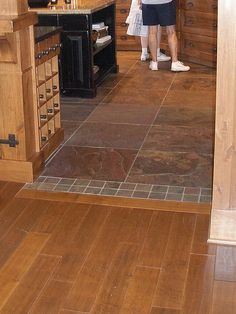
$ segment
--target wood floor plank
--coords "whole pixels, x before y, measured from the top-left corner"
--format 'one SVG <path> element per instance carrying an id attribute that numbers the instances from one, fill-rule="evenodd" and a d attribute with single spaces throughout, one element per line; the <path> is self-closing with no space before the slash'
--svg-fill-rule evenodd
<path id="1" fill-rule="evenodd" d="M 137 243 L 141 244 L 143 241 L 149 225 L 153 213 L 152 211 L 148 211 L 144 209 L 132 209 L 131 211 L 130 209 L 129 217 L 128 217 L 123 229 L 121 231 L 120 241 L 124 242 Z"/>
<path id="2" fill-rule="evenodd" d="M 154 295 L 160 270 L 159 269 L 155 269 L 143 267 L 137 267 L 132 278 L 131 278 L 124 302 L 121 309 L 120 313 L 125 314 L 135 313 L 138 314 L 149 314 L 152 303 L 153 295 Z"/>
<path id="3" fill-rule="evenodd" d="M 34 200 L 30 203 L 29 203 L 22 213 L 17 219 L 11 228 L 18 229 L 28 232 L 30 232 L 33 228 L 39 221 L 47 212 L 49 208 L 52 204 L 52 202 L 48 201 L 36 200 Z"/>
<path id="4" fill-rule="evenodd" d="M 169 236 L 170 229 L 173 217 L 173 213 L 169 212 L 154 212 L 152 219 L 151 224 L 146 237 L 144 243 L 139 259 L 139 264 L 144 266 L 157 267 L 161 267 Z"/>
<path id="5" fill-rule="evenodd" d="M 55 279 L 59 280 L 70 281 L 74 281 L 86 258 L 89 252 L 107 217 L 110 212 L 109 208 L 105 207 L 97 206 L 92 206 L 90 209 L 83 222 L 73 239 L 73 240 L 65 249 L 63 253 L 61 261 L 54 276 Z"/>
<path id="6" fill-rule="evenodd" d="M 20 280 L 28 269 L 29 269 L 32 264 L 42 248 L 47 240 L 49 236 L 42 234 L 28 234 L 16 250 L 10 257 L 8 261 L 4 264 L 0 271 L 0 308 L 15 288 Z"/>
<path id="7" fill-rule="evenodd" d="M 206 203 L 179 202 L 169 201 L 165 201 L 141 199 L 136 199 L 119 197 L 90 195 L 82 194 L 70 193 L 66 193 L 60 192 L 60 193 L 40 191 L 38 190 L 31 190 L 23 189 L 16 194 L 18 198 L 44 199 L 46 200 L 66 202 L 74 202 L 79 203 L 94 204 L 107 206 L 111 206 L 131 208 L 136 208 L 154 210 L 189 213 L 204 214 L 210 214 L 211 209 L 211 205 Z"/>
<path id="8" fill-rule="evenodd" d="M 232 281 L 236 282 L 236 247 L 230 246 L 218 246 L 217 249 L 216 261 L 215 270 L 215 279 L 217 280 L 228 281 Z"/>
<path id="9" fill-rule="evenodd" d="M 196 227 L 195 229 L 193 243 L 191 252 L 196 254 L 200 254 L 215 255 L 216 253 L 216 245 L 212 244 L 207 244 L 209 228 L 210 224 L 210 219 L 209 215 L 197 215 Z"/>
<path id="10" fill-rule="evenodd" d="M 49 240 L 44 248 L 42 252 L 43 254 L 60 255 L 64 254 L 65 250 L 72 240 L 80 226 L 80 225 L 89 209 L 89 205 L 80 204 L 76 204 L 70 203 L 72 204 L 67 204 L 67 209 L 64 214 L 60 217 L 51 235 Z"/>
<path id="11" fill-rule="evenodd" d="M 180 309 L 182 305 L 183 299 L 184 290 L 187 273 L 189 258 L 193 236 L 195 224 L 196 216 L 192 214 L 187 214 L 175 213 L 173 219 L 170 234 L 167 246 L 165 255 L 163 261 L 158 283 L 157 287 L 157 291 L 153 302 L 153 306 L 164 307 L 162 308 Z"/>
<path id="12" fill-rule="evenodd" d="M 21 183 L 17 183 L 7 182 L 7 184 L 2 188 L 0 196 L 0 211 L 11 201 L 16 194 L 23 186 L 23 184 Z"/>
<path id="13" fill-rule="evenodd" d="M 180 310 L 170 309 L 165 308 L 153 307 L 150 314 L 179 314 L 181 313 Z"/>
<path id="14" fill-rule="evenodd" d="M 214 272 L 215 256 L 197 255 L 191 255 L 189 268 L 186 286 L 185 293 L 185 299 L 182 313 L 185 314 L 193 313 L 191 314 L 206 313 L 210 313 L 211 305 L 212 301 L 212 297 L 214 278 Z"/>
<path id="15" fill-rule="evenodd" d="M 52 280 L 51 279 L 43 290 L 42 293 L 39 298 L 33 305 L 30 310 L 31 314 L 36 313 L 34 314 L 45 313 L 58 313 L 64 303 L 70 288 L 72 284 L 71 283 Z"/>
<path id="16" fill-rule="evenodd" d="M 64 214 L 68 208 L 69 208 L 70 204 L 61 202 L 52 202 L 47 209 L 46 213 L 39 220 L 34 226 L 31 231 L 33 232 L 46 233 L 52 233 L 58 222 Z"/>
<path id="17" fill-rule="evenodd" d="M 16 220 L 26 207 L 28 205 L 33 201 L 31 201 L 23 199 L 13 199 L 0 213 L 0 226 L 1 224 L 0 233 L 0 239 L 2 238 Z"/>
<path id="18" fill-rule="evenodd" d="M 17 229 L 11 229 L 0 241 L 0 270 L 2 267 L 13 253 L 24 239 L 27 235 L 28 234 L 24 231 Z"/>
<path id="19" fill-rule="evenodd" d="M 65 308 L 67 309 L 76 310 L 83 312 L 89 312 L 91 309 L 101 284 L 104 278 L 106 271 L 110 264 L 118 244 L 119 240 L 120 231 L 129 214 L 126 208 L 115 208 L 111 213 L 96 240 L 94 246 L 77 277 L 74 285 L 68 297 Z"/>
<path id="20" fill-rule="evenodd" d="M 37 200 L 33 201 L 29 200 L 25 200 L 27 205 L 22 211 L 22 212 L 17 218 L 13 224 L 11 225 L 9 229 L 1 239 L 0 242 L 0 269 L 5 262 L 6 262 L 9 257 L 15 250 L 26 236 L 27 234 L 37 222 L 45 212 L 51 202 L 47 201 Z M 8 209 L 10 205 L 8 205 L 7 208 Z"/>
<path id="21" fill-rule="evenodd" d="M 91 312 L 93 314 L 98 313 L 102 313 L 106 314 L 111 313 L 116 314 L 121 313 L 121 308 L 128 286 L 129 279 L 134 271 L 138 256 L 140 248 L 138 245 L 125 243 L 120 245 L 118 249 L 108 273 L 106 277 L 94 306 Z"/>
<path id="22" fill-rule="evenodd" d="M 12 313 L 23 314 L 28 313 L 32 305 L 52 274 L 55 268 L 59 261 L 59 257 L 46 256 L 40 255 L 35 261 L 29 270 L 26 274 L 22 279 L 1 310 L 1 314 L 7 314 Z"/>
<path id="23" fill-rule="evenodd" d="M 211 314 L 220 314 L 224 313 L 231 314 L 235 314 L 236 312 L 236 283 L 234 282 L 215 281 L 214 283 L 213 298 L 213 302 Z"/>

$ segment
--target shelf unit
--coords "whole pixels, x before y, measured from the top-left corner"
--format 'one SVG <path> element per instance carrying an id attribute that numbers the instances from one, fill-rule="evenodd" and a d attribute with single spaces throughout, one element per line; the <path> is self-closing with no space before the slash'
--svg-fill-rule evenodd
<path id="1" fill-rule="evenodd" d="M 36 75 L 37 97 L 38 122 L 39 128 L 39 144 L 41 150 L 50 140 L 61 128 L 60 109 L 60 97 L 59 76 L 58 59 L 58 55 L 60 51 L 60 38 L 58 34 L 37 43 L 36 44 L 35 54 L 36 58 Z"/>
<path id="2" fill-rule="evenodd" d="M 62 35 L 62 49 L 60 59 L 61 69 L 60 67 L 61 77 L 61 93 L 66 96 L 87 97 L 96 97 L 97 87 L 108 74 L 111 73 L 118 72 L 118 68 L 116 54 L 115 16 L 115 4 L 111 2 L 111 4 L 94 11 L 92 9 L 90 13 L 78 13 L 80 12 L 58 14 L 45 11 L 45 13 L 39 12 L 39 26 L 58 26 L 63 28 Z M 102 22 L 108 27 L 109 35 L 111 35 L 111 40 L 105 43 L 96 47 L 93 46 L 92 37 L 92 24 Z M 94 76 L 93 69 L 95 65 L 99 66 L 99 70 Z"/>

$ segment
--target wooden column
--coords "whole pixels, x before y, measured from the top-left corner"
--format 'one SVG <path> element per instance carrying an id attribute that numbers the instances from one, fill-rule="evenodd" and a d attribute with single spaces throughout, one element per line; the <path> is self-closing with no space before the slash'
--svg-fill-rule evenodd
<path id="1" fill-rule="evenodd" d="M 28 2 L 25 0 L 1 0 L 0 3 L 0 15 L 4 16 L 5 15 L 19 15 L 24 14 L 28 12 Z"/>
<path id="2" fill-rule="evenodd" d="M 34 35 L 33 26 L 37 21 L 37 14 L 28 12 L 27 0 L 5 0 L 0 2 L 0 140 L 8 139 L 11 133 L 18 143 L 16 145 L 0 144 L 0 180 L 17 181 L 22 182 L 33 181 L 34 171 L 36 167 L 35 162 L 39 148 L 36 133 L 37 118 L 36 109 L 37 109 L 34 58 Z"/>
<path id="3" fill-rule="evenodd" d="M 236 9 L 235 0 L 218 0 L 218 26 L 217 81 L 216 117 L 215 136 L 214 171 L 213 188 L 213 198 L 211 222 L 209 242 L 236 245 Z"/>

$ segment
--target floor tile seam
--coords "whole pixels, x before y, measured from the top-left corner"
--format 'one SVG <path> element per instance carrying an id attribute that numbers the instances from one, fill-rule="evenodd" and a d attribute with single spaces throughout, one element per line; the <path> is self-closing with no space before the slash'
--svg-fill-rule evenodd
<path id="1" fill-rule="evenodd" d="M 90 124 L 102 124 L 106 125 L 104 124 L 111 125 L 124 125 L 139 126 L 147 126 L 151 125 L 149 123 L 147 124 L 140 123 L 120 122 L 113 122 L 103 121 L 101 122 L 98 120 L 94 121 L 88 121 L 85 123 Z"/>
<path id="2" fill-rule="evenodd" d="M 130 67 L 130 68 L 117 83 L 117 84 L 114 85 L 111 90 L 101 101 L 98 105 L 102 103 L 103 103 L 103 102 L 113 91 L 119 84 L 123 79 L 125 79 L 126 76 L 131 69 L 132 67 L 136 65 L 137 61 Z M 97 109 L 96 107 L 95 111 Z"/>
<path id="3" fill-rule="evenodd" d="M 165 100 L 169 90 L 170 90 L 171 87 L 174 81 L 174 79 L 176 75 L 175 73 L 172 80 L 172 83 L 170 85 L 166 95 L 163 98 L 159 108 L 155 116 L 154 117 L 153 121 L 150 125 L 145 137 L 144 138 L 142 144 L 139 149 L 137 154 L 133 161 L 133 162 L 128 172 L 127 173 L 126 178 L 125 178 L 124 182 L 127 182 L 127 180 L 136 161 L 143 147 L 146 140 L 150 133 L 150 131 L 157 116 L 163 104 L 164 100 Z"/>
<path id="4" fill-rule="evenodd" d="M 90 122 L 88 121 L 91 116 L 92 116 L 95 111 L 96 113 L 96 110 L 98 110 L 100 104 L 103 104 L 103 100 L 109 95 L 111 94 L 114 88 L 111 88 L 110 92 L 105 96 L 104 97 L 99 103 L 98 101 L 98 104 L 95 109 L 91 112 L 90 113 L 85 120 L 83 120 L 81 124 L 82 125 L 86 122 Z"/>
<path id="5" fill-rule="evenodd" d="M 66 145 L 66 147 L 71 147 L 75 148 L 76 147 L 81 148 L 85 148 L 102 149 L 112 149 L 123 150 L 127 150 L 138 151 L 139 149 L 140 148 L 130 147 L 123 147 L 113 146 L 115 145 L 111 146 L 88 146 L 71 144 L 72 145 L 67 144 L 69 145 Z"/>

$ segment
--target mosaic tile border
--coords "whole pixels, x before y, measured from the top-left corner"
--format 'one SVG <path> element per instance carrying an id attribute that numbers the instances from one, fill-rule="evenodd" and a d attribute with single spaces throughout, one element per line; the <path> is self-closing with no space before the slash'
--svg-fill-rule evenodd
<path id="1" fill-rule="evenodd" d="M 108 196 L 124 197 L 140 199 L 159 200 L 177 201 L 199 203 L 211 203 L 212 195 L 212 188 L 190 187 L 159 185 L 143 184 L 137 183 L 117 182 L 97 180 L 82 179 L 62 178 L 56 177 L 40 176 L 33 184 L 27 183 L 22 189 L 31 189 L 43 191 L 58 192 L 65 192 L 83 194 L 88 194 Z"/>

